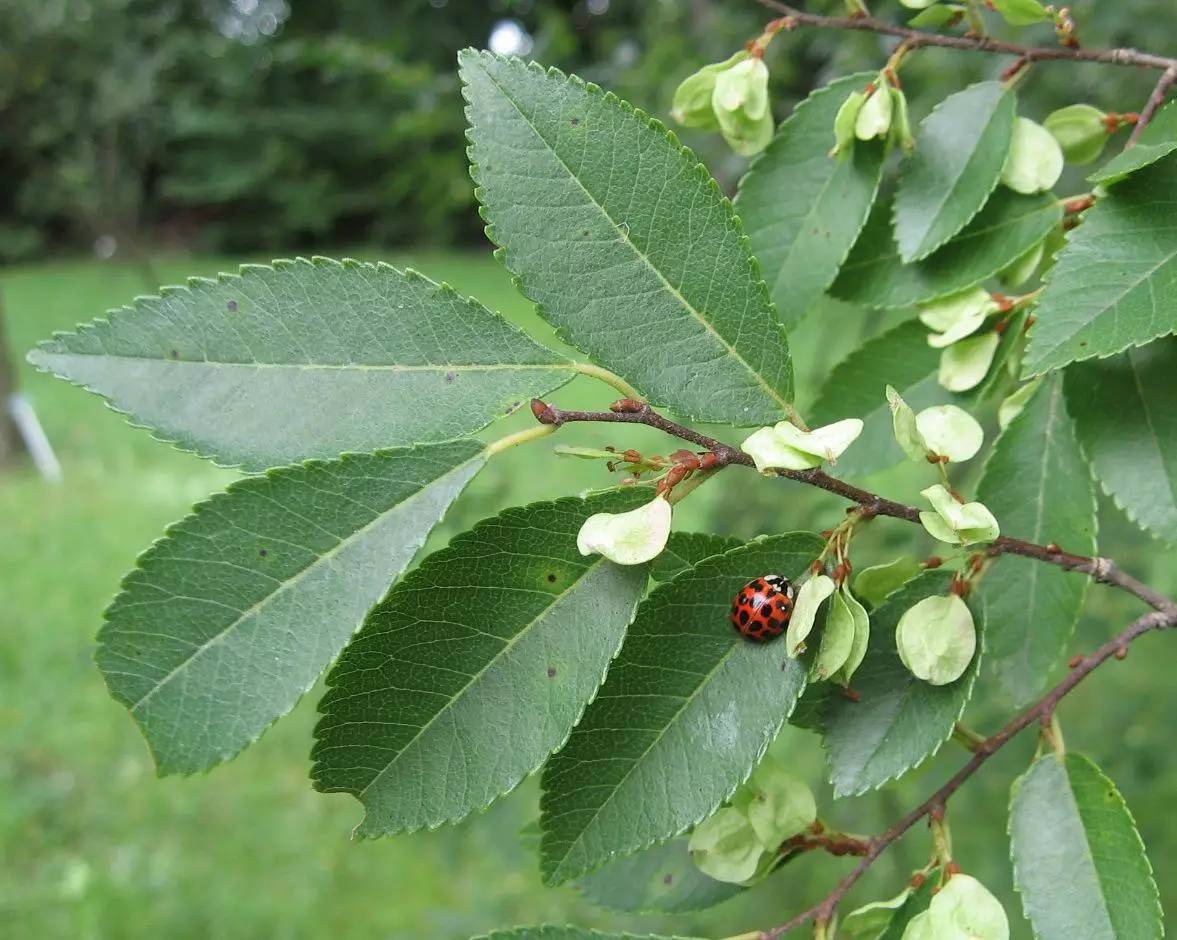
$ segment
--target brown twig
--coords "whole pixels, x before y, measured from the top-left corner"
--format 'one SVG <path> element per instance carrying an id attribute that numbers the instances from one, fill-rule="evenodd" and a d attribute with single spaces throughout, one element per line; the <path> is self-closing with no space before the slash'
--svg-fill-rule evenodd
<path id="1" fill-rule="evenodd" d="M 829 920 L 842 899 L 882 853 L 920 821 L 943 807 L 951 796 L 999 750 L 1027 727 L 1049 717 L 1062 699 L 1097 668 L 1109 659 L 1116 658 L 1143 634 L 1177 625 L 1177 610 L 1151 611 L 1135 621 L 1119 635 L 1078 661 L 1067 677 L 1035 704 L 1012 720 L 1003 728 L 979 744 L 970 760 L 926 800 L 883 833 L 868 840 L 868 850 L 859 863 L 823 901 L 784 924 L 760 933 L 760 940 L 773 940 L 811 920 Z"/>
<path id="2" fill-rule="evenodd" d="M 1166 69 L 1157 82 L 1145 106 L 1142 110 L 1126 146 L 1131 146 L 1136 143 L 1145 128 L 1155 116 L 1164 103 L 1171 89 L 1177 82 L 1177 62 Z"/>
<path id="3" fill-rule="evenodd" d="M 1011 553 L 1086 574 L 1096 580 L 1123 589 L 1154 608 L 1090 655 L 1071 660 L 1069 674 L 1040 700 L 987 739 L 973 735 L 968 744 L 973 753 L 969 761 L 927 799 L 882 834 L 865 840 L 852 837 L 832 838 L 817 830 L 793 838 L 780 847 L 786 856 L 820 848 L 838 855 L 858 855 L 862 859 L 825 899 L 784 924 L 760 933 L 757 940 L 774 940 L 810 920 L 823 925 L 831 920 L 841 900 L 881 855 L 921 820 L 943 811 L 948 799 L 1002 747 L 1035 721 L 1049 723 L 1060 701 L 1098 667 L 1111 658 L 1122 659 L 1131 643 L 1149 631 L 1177 626 L 1177 603 L 1119 570 L 1110 559 L 1077 555 L 1063 551 L 1056 543 L 1042 545 L 1003 535 L 986 548 L 990 557 Z M 626 398 L 614 403 L 608 412 L 562 410 L 535 398 L 530 406 L 539 423 L 556 427 L 575 422 L 629 423 L 649 426 L 705 449 L 709 468 L 715 471 L 729 465 L 755 466 L 749 454 L 664 417 L 644 402 Z M 816 469 L 775 471 L 778 475 L 829 491 L 857 504 L 863 513 L 919 522 L 919 510 L 869 492 Z"/>
<path id="4" fill-rule="evenodd" d="M 898 37 L 908 42 L 910 47 L 933 46 L 984 53 L 1012 55 L 1028 61 L 1037 62 L 1057 60 L 1094 62 L 1131 67 L 1166 70 L 1177 69 L 1177 59 L 1126 48 L 1108 49 L 1084 49 L 1067 46 L 1047 47 L 1028 47 L 983 36 L 950 36 L 901 26 L 871 17 L 834 17 L 800 11 L 778 0 L 756 0 L 763 6 L 785 16 L 791 27 L 802 26 L 831 29 L 865 31 Z"/>
<path id="5" fill-rule="evenodd" d="M 740 450 L 668 419 L 643 402 L 626 399 L 617 402 L 609 412 L 561 410 L 537 399 L 532 404 L 532 410 L 540 424 L 560 426 L 567 423 L 582 422 L 628 423 L 649 426 L 696 445 L 713 455 L 709 467 L 720 468 L 730 465 L 755 466 L 752 457 Z M 999 536 L 987 549 L 989 555 L 995 557 L 1005 554 L 1022 556 L 1088 575 L 1095 580 L 1127 591 L 1157 610 L 1177 612 L 1177 604 L 1119 569 L 1111 559 L 1078 555 L 1064 551 L 1054 544 L 1041 545 L 1009 536 Z M 819 468 L 798 471 L 781 469 L 776 471 L 779 476 L 820 488 L 857 504 L 868 514 L 885 516 L 919 523 L 919 509 L 883 497 L 831 476 Z"/>

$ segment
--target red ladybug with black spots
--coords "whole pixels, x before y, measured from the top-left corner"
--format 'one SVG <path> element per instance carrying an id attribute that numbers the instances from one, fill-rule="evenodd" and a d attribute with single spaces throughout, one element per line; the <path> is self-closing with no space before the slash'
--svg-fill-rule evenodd
<path id="1" fill-rule="evenodd" d="M 731 622 L 735 629 L 746 639 L 756 642 L 766 642 L 781 635 L 785 631 L 793 610 L 795 592 L 792 583 L 781 575 L 765 575 L 749 582 L 738 593 L 731 608 Z"/>

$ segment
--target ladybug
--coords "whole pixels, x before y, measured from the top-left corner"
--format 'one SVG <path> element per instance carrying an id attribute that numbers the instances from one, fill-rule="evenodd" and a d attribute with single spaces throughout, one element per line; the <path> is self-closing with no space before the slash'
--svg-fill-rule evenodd
<path id="1" fill-rule="evenodd" d="M 733 602 L 730 615 L 733 627 L 746 639 L 756 642 L 766 642 L 781 635 L 785 631 L 793 610 L 795 592 L 792 583 L 785 577 L 778 575 L 766 575 L 752 580 L 739 591 Z"/>

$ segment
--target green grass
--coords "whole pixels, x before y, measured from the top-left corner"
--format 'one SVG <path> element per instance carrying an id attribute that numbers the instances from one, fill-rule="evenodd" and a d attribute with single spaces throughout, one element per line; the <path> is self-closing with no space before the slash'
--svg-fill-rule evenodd
<path id="1" fill-rule="evenodd" d="M 548 921 L 720 937 L 780 921 L 828 888 L 847 862 L 815 858 L 790 866 L 764 887 L 705 915 L 673 921 L 609 915 L 591 906 L 572 889 L 546 890 L 515 833 L 537 813 L 534 782 L 462 826 L 369 843 L 348 839 L 361 807 L 348 796 L 315 794 L 306 777 L 317 690 L 235 762 L 195 778 L 157 780 L 132 720 L 108 696 L 91 660 L 94 633 L 123 573 L 164 527 L 235 475 L 152 440 L 88 394 L 22 367 L 21 380 L 63 461 L 65 484 L 50 486 L 26 470 L 0 478 L 0 871 L 0 931 L 5 937 L 462 938 L 514 923 Z M 1168 810 L 1177 796 L 1177 761 L 1168 743 L 1174 699 L 1162 638 L 1148 638 L 1128 660 L 1087 684 L 1061 712 L 1070 746 L 1088 750 L 1120 784 L 1143 829 L 1168 906 L 1177 906 L 1177 824 Z M 68 328 L 148 289 L 139 270 L 81 261 L 0 272 L 11 343 L 22 352 L 55 329 Z M 676 525 L 742 534 L 828 525 L 841 512 L 832 499 L 778 484 L 751 487 L 742 475 L 710 483 L 683 505 Z M 431 545 L 504 505 L 561 495 L 605 482 L 596 464 L 550 458 L 550 441 L 506 453 L 463 497 Z M 953 806 L 961 862 L 1001 892 L 1019 937 L 1029 937 L 1011 895 L 1003 829 L 1006 791 L 1034 748 L 1029 738 L 999 760 Z M 436 255 L 414 259 L 423 271 L 476 295 L 547 341 L 554 339 L 488 255 Z M 853 830 L 870 831 L 918 800 L 961 760 L 949 749 L 892 791 L 832 805 L 821 788 L 822 813 Z M 859 328 L 829 330 L 835 307 L 808 321 L 795 338 L 803 389 L 858 339 Z M 1126 551 L 1128 566 L 1174 585 L 1173 560 L 1111 513 L 1103 525 L 1106 552 Z M 893 893 L 927 849 L 920 834 L 875 868 L 858 900 Z M 1092 611 L 1083 624 L 1084 645 L 1108 634 L 1133 609 L 1093 587 Z M 822 777 L 820 746 L 813 736 L 789 731 L 779 746 L 789 762 L 818 787 Z M 655 435 L 598 427 L 576 428 L 575 443 L 667 449 Z M 601 407 L 614 396 L 609 389 L 582 378 L 557 395 L 563 405 Z M 162 283 L 234 267 L 218 258 L 160 262 Z M 919 535 L 880 524 L 868 537 L 876 554 Z M 972 720 L 982 728 L 995 727 L 1005 711 L 982 695 Z M 527 409 L 489 430 L 492 438 L 528 424 Z M 912 499 L 914 481 L 893 476 L 880 486 Z"/>

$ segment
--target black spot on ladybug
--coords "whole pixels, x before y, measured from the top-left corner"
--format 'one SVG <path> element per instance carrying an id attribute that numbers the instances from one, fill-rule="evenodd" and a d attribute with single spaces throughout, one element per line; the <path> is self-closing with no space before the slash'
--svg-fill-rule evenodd
<path id="1" fill-rule="evenodd" d="M 758 642 L 766 642 L 782 634 L 787 626 L 792 610 L 792 586 L 788 580 L 776 575 L 770 575 L 752 580 L 739 591 L 732 606 L 731 619 L 734 628 L 747 639 Z"/>
<path id="2" fill-rule="evenodd" d="M 553 666 L 549 666 L 547 669 L 547 676 L 550 678 L 554 678 L 557 674 L 557 668 Z"/>
<path id="3" fill-rule="evenodd" d="M 233 299 L 229 299 L 227 303 L 227 309 L 231 312 L 237 311 L 238 307 L 237 301 Z"/>

